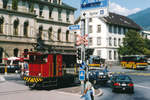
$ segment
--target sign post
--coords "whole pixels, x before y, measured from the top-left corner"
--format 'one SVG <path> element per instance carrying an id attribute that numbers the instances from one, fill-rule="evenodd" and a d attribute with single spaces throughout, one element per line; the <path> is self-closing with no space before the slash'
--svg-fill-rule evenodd
<path id="1" fill-rule="evenodd" d="M 109 12 L 108 14 L 108 10 L 109 0 L 81 0 L 81 6 L 80 4 L 81 12 L 81 35 L 82 37 L 86 34 L 84 33 L 88 34 L 88 29 L 89 25 L 88 24 L 89 18 L 99 17 L 103 17 L 108 16 Z M 86 62 L 85 59 L 85 46 L 83 43 L 81 46 L 81 56 L 82 62 L 86 63 L 84 62 Z M 85 77 L 88 78 L 88 67 L 86 65 L 88 64 L 85 64 L 86 70 L 85 70 L 86 72 Z M 84 87 L 85 87 L 85 86 L 84 82 L 81 82 L 81 86 L 84 85 Z M 86 89 L 84 88 L 83 88 L 82 92 L 83 91 Z"/>

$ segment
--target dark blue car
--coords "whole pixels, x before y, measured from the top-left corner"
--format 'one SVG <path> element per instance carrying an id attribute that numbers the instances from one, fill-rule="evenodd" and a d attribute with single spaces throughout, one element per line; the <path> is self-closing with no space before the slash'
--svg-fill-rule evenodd
<path id="1" fill-rule="evenodd" d="M 105 84 L 108 80 L 109 78 L 107 72 L 103 71 L 105 70 L 99 69 L 95 69 L 97 70 L 90 70 L 89 73 L 89 81 L 93 83 L 94 84 L 98 83 L 102 83 Z"/>

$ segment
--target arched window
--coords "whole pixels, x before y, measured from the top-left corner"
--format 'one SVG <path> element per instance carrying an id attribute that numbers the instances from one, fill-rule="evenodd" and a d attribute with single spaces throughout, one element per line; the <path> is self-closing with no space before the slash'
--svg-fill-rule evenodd
<path id="1" fill-rule="evenodd" d="M 42 39 L 43 27 L 44 26 L 40 26 L 39 29 L 39 33 L 38 38 L 41 39 Z"/>
<path id="2" fill-rule="evenodd" d="M 56 4 L 57 4 L 57 0 L 53 0 L 53 3 Z"/>
<path id="3" fill-rule="evenodd" d="M 53 40 L 52 37 L 52 27 L 48 29 L 48 34 L 49 40 Z"/>
<path id="4" fill-rule="evenodd" d="M 13 29 L 14 27 L 13 32 L 13 34 L 16 35 L 18 35 L 18 29 L 19 23 L 19 19 L 16 19 L 13 24 Z"/>
<path id="5" fill-rule="evenodd" d="M 8 0 L 3 0 L 3 8 L 7 9 L 5 8 L 7 8 Z"/>
<path id="6" fill-rule="evenodd" d="M 4 33 L 3 32 L 3 29 L 4 17 L 2 17 L 4 16 L 0 17 L 0 34 Z"/>
<path id="7" fill-rule="evenodd" d="M 18 54 L 19 50 L 20 49 L 16 48 L 14 50 L 14 56 L 17 57 L 18 57 Z"/>
<path id="8" fill-rule="evenodd" d="M 3 53 L 3 48 L 0 47 L 0 63 L 2 63 Z"/>
<path id="9" fill-rule="evenodd" d="M 57 37 L 58 41 L 60 41 L 61 31 L 61 29 L 58 29 L 58 32 Z"/>
<path id="10" fill-rule="evenodd" d="M 24 36 L 27 37 L 28 37 L 28 27 L 29 23 L 30 22 L 26 21 L 24 23 Z"/>
<path id="11" fill-rule="evenodd" d="M 69 39 L 69 30 L 67 30 L 66 33 L 66 40 L 68 43 Z"/>
<path id="12" fill-rule="evenodd" d="M 24 49 L 24 55 L 25 53 L 24 57 L 27 57 L 26 53 L 28 53 L 28 49 Z"/>

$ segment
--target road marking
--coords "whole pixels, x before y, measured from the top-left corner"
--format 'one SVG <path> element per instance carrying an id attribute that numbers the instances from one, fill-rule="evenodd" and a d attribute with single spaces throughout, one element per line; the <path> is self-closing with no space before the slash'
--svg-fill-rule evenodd
<path id="1" fill-rule="evenodd" d="M 146 89 L 150 89 L 150 87 L 148 87 L 140 85 L 135 84 L 136 87 L 145 88 Z"/>
<path id="2" fill-rule="evenodd" d="M 129 73 L 127 74 L 133 75 L 137 75 L 146 76 L 150 76 L 150 73 Z"/>

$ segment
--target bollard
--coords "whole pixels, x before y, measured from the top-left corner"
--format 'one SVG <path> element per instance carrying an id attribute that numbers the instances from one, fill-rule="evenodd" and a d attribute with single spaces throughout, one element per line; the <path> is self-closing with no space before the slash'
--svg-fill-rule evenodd
<path id="1" fill-rule="evenodd" d="M 5 75 L 7 75 L 7 64 L 5 67 Z"/>

